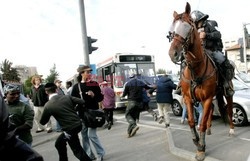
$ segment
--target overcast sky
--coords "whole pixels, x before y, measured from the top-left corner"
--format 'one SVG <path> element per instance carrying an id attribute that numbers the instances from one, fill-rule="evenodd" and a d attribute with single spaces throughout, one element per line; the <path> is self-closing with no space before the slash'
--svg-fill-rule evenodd
<path id="1" fill-rule="evenodd" d="M 79 64 L 83 62 L 81 29 L 79 11 L 79 0 L 0 0 L 0 62 L 7 59 L 17 65 L 36 66 L 39 74 L 43 74 L 45 78 L 49 74 L 49 70 L 55 63 L 60 79 L 64 81 L 74 75 Z M 88 36 L 99 39 L 95 44 L 99 49 L 92 53 L 90 57 L 90 63 L 94 64 L 117 52 L 129 52 L 143 54 L 153 54 L 156 58 L 156 68 L 173 69 L 180 68 L 172 63 L 169 58 L 168 53 L 169 44 L 166 38 L 166 34 L 172 21 L 173 10 L 179 13 L 184 11 L 187 0 L 84 0 Z M 246 0 L 188 0 L 191 5 L 192 10 L 199 10 L 209 15 L 209 18 L 217 21 L 219 25 L 219 29 L 222 33 L 223 39 L 234 37 L 238 37 L 242 35 L 242 23 L 250 23 L 249 9 L 250 5 L 250 1 Z"/>

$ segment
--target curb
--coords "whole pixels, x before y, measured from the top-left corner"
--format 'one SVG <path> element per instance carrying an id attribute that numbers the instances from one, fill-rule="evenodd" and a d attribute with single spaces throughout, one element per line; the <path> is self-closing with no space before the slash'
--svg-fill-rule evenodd
<path id="1" fill-rule="evenodd" d="M 167 127 L 166 132 L 169 143 L 169 148 L 171 153 L 182 158 L 187 159 L 191 161 L 196 161 L 195 156 L 196 154 L 192 152 L 179 148 L 175 147 L 175 146 L 171 132 L 171 130 L 172 129 L 168 128 Z M 220 161 L 222 160 L 218 160 L 218 159 L 207 156 L 205 157 L 205 161 Z"/>

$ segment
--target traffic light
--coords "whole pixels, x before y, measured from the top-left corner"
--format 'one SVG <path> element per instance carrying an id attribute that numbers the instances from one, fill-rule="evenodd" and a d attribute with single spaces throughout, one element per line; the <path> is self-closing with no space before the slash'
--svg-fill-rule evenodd
<path id="1" fill-rule="evenodd" d="M 90 54 L 94 51 L 98 49 L 98 47 L 94 47 L 93 48 L 92 43 L 94 43 L 98 40 L 96 39 L 94 39 L 90 37 L 87 37 L 88 41 L 88 46 L 89 54 Z"/>

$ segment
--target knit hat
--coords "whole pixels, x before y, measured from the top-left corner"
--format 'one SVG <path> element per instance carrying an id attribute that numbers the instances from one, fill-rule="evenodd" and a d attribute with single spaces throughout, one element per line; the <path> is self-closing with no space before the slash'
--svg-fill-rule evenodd
<path id="1" fill-rule="evenodd" d="M 12 84 L 6 84 L 4 87 L 4 94 L 8 94 L 6 93 L 16 91 L 20 92 L 20 88 L 16 85 Z"/>

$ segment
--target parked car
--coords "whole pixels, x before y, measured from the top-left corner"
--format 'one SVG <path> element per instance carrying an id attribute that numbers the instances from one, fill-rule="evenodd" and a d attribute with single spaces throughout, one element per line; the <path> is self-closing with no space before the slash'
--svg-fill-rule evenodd
<path id="1" fill-rule="evenodd" d="M 241 126 L 245 125 L 249 122 L 250 124 L 250 87 L 248 86 L 244 83 L 236 79 L 233 79 L 234 88 L 235 92 L 233 99 L 233 122 L 235 126 Z M 173 100 L 172 109 L 173 113 L 177 116 L 181 116 L 182 114 L 182 96 L 175 94 L 173 94 L 174 102 Z M 219 115 L 217 102 L 215 99 L 213 102 L 215 108 L 214 109 L 214 115 Z"/>
<path id="2" fill-rule="evenodd" d="M 243 82 L 249 86 L 250 86 L 250 75 L 247 74 L 242 72 L 236 72 L 235 77 L 236 79 L 242 82 Z"/>

